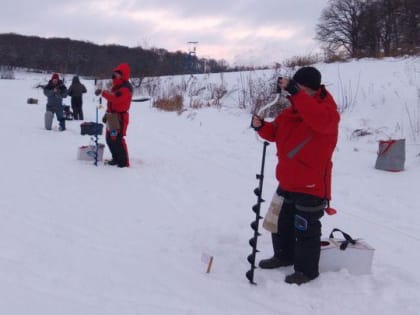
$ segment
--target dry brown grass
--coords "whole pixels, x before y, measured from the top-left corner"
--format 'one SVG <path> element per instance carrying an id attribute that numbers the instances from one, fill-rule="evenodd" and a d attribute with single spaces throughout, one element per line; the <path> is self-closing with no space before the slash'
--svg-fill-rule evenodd
<path id="1" fill-rule="evenodd" d="M 199 109 L 204 107 L 208 107 L 211 105 L 208 103 L 206 103 L 202 101 L 199 99 L 195 99 L 191 101 L 190 108 L 197 109 Z"/>
<path id="2" fill-rule="evenodd" d="M 310 55 L 304 56 L 295 56 L 284 61 L 283 64 L 286 67 L 293 68 L 306 66 L 310 66 L 320 61 L 319 55 L 315 55 L 311 54 Z"/>
<path id="3" fill-rule="evenodd" d="M 158 100 L 154 101 L 153 106 L 161 110 L 174 112 L 172 111 L 181 112 L 182 112 L 183 108 L 183 96 L 181 95 L 176 95 L 172 97 L 157 99 Z"/>
<path id="4" fill-rule="evenodd" d="M 339 53 L 330 53 L 326 55 L 325 59 L 325 63 L 326 63 L 345 62 L 349 60 L 349 57 L 347 56 L 343 53 L 337 52 Z"/>

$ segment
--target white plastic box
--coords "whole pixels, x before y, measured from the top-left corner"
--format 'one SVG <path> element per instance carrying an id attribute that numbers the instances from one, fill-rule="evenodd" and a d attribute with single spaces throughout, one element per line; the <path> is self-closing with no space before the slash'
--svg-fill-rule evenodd
<path id="1" fill-rule="evenodd" d="M 93 161 L 95 160 L 95 156 L 96 146 L 94 145 L 86 145 L 88 146 L 83 146 L 79 147 L 78 152 L 78 159 L 81 160 L 89 161 Z M 97 158 L 98 162 L 103 160 L 103 156 L 105 144 L 99 143 L 98 146 L 98 154 Z"/>
<path id="2" fill-rule="evenodd" d="M 371 273 L 374 250 L 369 244 L 362 240 L 356 240 L 356 244 L 349 243 L 344 250 L 340 249 L 340 245 L 346 241 L 333 238 L 321 239 L 321 252 L 319 266 L 319 272 L 333 271 L 337 271 L 344 268 L 348 270 L 350 274 L 359 275 L 369 274 Z"/>

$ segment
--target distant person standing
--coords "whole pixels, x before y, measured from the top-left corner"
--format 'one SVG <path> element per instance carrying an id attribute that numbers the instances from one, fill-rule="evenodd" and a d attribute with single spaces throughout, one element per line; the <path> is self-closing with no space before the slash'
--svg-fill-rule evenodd
<path id="1" fill-rule="evenodd" d="M 103 121 L 107 125 L 106 132 L 106 141 L 112 155 L 112 160 L 107 163 L 110 165 L 116 165 L 119 167 L 129 167 L 129 162 L 128 151 L 125 139 L 127 129 L 129 121 L 129 110 L 131 103 L 133 88 L 129 81 L 130 75 L 130 69 L 128 64 L 124 63 L 119 65 L 113 70 L 112 77 L 112 87 L 110 91 L 98 89 L 95 91 L 95 95 L 104 97 L 107 101 L 107 110 L 105 115 Z"/>
<path id="2" fill-rule="evenodd" d="M 78 76 L 74 76 L 72 80 L 72 84 L 70 86 L 68 90 L 68 95 L 71 96 L 71 105 L 73 112 L 73 119 L 76 120 L 82 120 L 84 119 L 82 106 L 83 102 L 83 100 L 82 95 L 87 92 L 86 88 L 80 81 Z"/>
<path id="3" fill-rule="evenodd" d="M 67 89 L 62 80 L 60 80 L 58 74 L 54 73 L 48 83 L 43 89 L 44 94 L 47 96 L 46 112 L 45 117 L 45 127 L 47 130 L 51 130 L 52 124 L 53 115 L 56 114 L 57 119 L 59 123 L 59 130 L 64 132 L 65 128 L 65 120 L 63 116 L 63 98 L 67 97 Z"/>

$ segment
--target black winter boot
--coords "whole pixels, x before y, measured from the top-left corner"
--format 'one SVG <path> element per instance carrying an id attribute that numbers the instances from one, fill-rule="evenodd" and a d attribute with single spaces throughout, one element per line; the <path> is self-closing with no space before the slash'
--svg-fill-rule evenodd
<path id="1" fill-rule="evenodd" d="M 293 261 L 291 260 L 286 259 L 274 256 L 270 258 L 262 260 L 259 262 L 259 267 L 263 269 L 273 269 L 277 268 L 282 267 L 293 265 Z"/>
<path id="2" fill-rule="evenodd" d="M 109 165 L 112 165 L 113 166 L 118 164 L 116 160 L 114 159 L 110 160 L 106 163 Z"/>
<path id="3" fill-rule="evenodd" d="M 299 271 L 295 271 L 294 273 L 287 276 L 286 275 L 285 282 L 291 284 L 295 284 L 300 285 L 308 282 L 316 278 L 316 277 L 311 278 L 307 276 L 303 273 Z"/>
<path id="4" fill-rule="evenodd" d="M 63 131 L 66 130 L 65 124 L 65 120 L 63 117 L 59 122 L 59 131 Z"/>

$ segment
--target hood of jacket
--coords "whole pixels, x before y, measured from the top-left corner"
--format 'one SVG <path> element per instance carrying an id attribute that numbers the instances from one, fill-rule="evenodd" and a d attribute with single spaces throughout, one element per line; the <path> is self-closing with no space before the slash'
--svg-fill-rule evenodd
<path id="1" fill-rule="evenodd" d="M 80 83 L 80 81 L 78 76 L 74 76 L 72 80 L 72 83 L 75 84 Z"/>
<path id="2" fill-rule="evenodd" d="M 128 64 L 127 63 L 124 63 L 120 64 L 112 70 L 115 72 L 117 71 L 121 73 L 122 75 L 122 80 L 124 81 L 128 81 L 130 77 L 130 68 Z"/>

